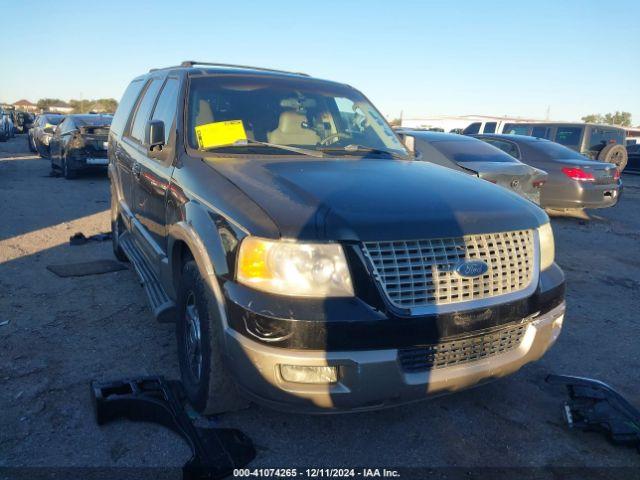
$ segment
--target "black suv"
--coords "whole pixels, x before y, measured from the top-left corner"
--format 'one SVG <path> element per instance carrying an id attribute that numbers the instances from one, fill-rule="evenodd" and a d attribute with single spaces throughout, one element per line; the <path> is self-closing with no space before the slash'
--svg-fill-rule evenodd
<path id="1" fill-rule="evenodd" d="M 553 235 L 547 215 L 533 204 L 491 183 L 413 158 L 383 118 L 362 93 L 347 85 L 313 78 L 303 74 L 240 66 L 186 62 L 180 66 L 154 70 L 131 81 L 112 121 L 108 147 L 114 253 L 121 260 L 129 259 L 142 279 L 158 321 L 175 321 L 181 377 L 189 398 L 199 411 L 214 413 L 241 407 L 247 397 L 275 407 L 301 411 L 347 411 L 382 408 L 460 389 L 510 373 L 543 355 L 560 333 L 564 316 L 564 275 L 554 261 Z"/>

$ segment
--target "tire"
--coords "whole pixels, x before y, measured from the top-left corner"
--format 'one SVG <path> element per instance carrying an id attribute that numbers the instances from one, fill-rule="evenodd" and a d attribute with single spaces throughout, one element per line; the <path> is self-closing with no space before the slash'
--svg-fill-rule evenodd
<path id="1" fill-rule="evenodd" d="M 176 333 L 180 370 L 183 385 L 188 398 L 196 410 L 206 415 L 234 411 L 248 406 L 248 402 L 241 397 L 234 382 L 225 366 L 222 353 L 223 343 L 223 330 L 217 301 L 201 277 L 195 261 L 191 260 L 184 264 L 180 283 L 178 287 Z"/>
<path id="2" fill-rule="evenodd" d="M 609 144 L 602 149 L 598 155 L 597 159 L 603 162 L 615 164 L 620 172 L 622 172 L 626 166 L 628 161 L 628 154 L 625 147 L 619 144 Z"/>
<path id="3" fill-rule="evenodd" d="M 62 159 L 62 170 L 64 178 L 68 180 L 75 179 L 77 176 L 77 172 L 69 168 L 67 156 L 65 155 L 61 157 Z"/>
<path id="4" fill-rule="evenodd" d="M 31 135 L 28 135 L 28 146 L 30 151 L 35 153 L 37 150 L 34 143 L 33 138 Z"/>

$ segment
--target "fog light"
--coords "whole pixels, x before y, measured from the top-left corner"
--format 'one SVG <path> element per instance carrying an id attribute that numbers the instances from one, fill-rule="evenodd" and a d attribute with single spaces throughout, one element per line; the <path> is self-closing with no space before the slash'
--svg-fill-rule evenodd
<path id="1" fill-rule="evenodd" d="M 336 383 L 338 379 L 338 374 L 337 367 L 329 366 L 309 366 L 287 365 L 280 365 L 280 370 L 282 377 L 285 381 L 299 383 L 321 384 L 332 383 Z"/>

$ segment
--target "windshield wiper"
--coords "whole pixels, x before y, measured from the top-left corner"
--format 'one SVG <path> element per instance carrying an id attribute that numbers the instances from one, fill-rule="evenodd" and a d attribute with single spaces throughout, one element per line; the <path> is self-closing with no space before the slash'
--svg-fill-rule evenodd
<path id="1" fill-rule="evenodd" d="M 276 144 L 248 139 L 244 140 L 238 140 L 229 144 L 220 145 L 206 149 L 208 151 L 225 148 L 234 147 L 257 146 L 274 148 L 293 152 L 318 158 L 324 158 L 322 151 L 306 149 L 292 146 Z"/>
<path id="2" fill-rule="evenodd" d="M 410 157 L 393 152 L 388 150 L 371 147 L 355 144 L 351 144 L 344 147 L 326 147 L 319 150 L 326 153 L 358 154 L 367 153 L 388 155 L 396 159 L 401 159 L 406 160 Z"/>

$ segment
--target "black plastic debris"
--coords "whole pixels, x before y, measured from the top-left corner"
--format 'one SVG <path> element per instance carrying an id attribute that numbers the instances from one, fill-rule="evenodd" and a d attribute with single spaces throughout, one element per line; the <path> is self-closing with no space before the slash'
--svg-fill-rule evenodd
<path id="1" fill-rule="evenodd" d="M 640 453 L 640 411 L 633 406 L 623 397 L 611 387 L 601 381 L 585 378 L 572 376 L 550 375 L 546 379 L 547 383 L 555 385 L 564 385 L 568 388 L 569 400 L 564 405 L 565 417 L 569 427 L 590 431 L 599 431 L 607 434 L 614 443 L 619 444 L 636 446 Z"/>
<path id="2" fill-rule="evenodd" d="M 102 242 L 111 240 L 112 236 L 111 232 L 106 232 L 97 234 L 87 237 L 81 232 L 77 232 L 70 237 L 69 241 L 70 245 L 74 246 L 83 245 L 91 241 Z"/>
<path id="3" fill-rule="evenodd" d="M 85 262 L 65 264 L 49 265 L 46 268 L 53 273 L 60 277 L 73 277 L 93 275 L 108 273 L 127 269 L 127 267 L 123 264 L 114 260 L 105 259 Z"/>
<path id="4" fill-rule="evenodd" d="M 237 429 L 195 427 L 184 410 L 185 396 L 182 385 L 176 381 L 167 381 L 161 376 L 151 376 L 104 383 L 93 383 L 92 388 L 97 424 L 103 425 L 119 418 L 124 418 L 134 421 L 151 422 L 160 424 L 179 434 L 189 445 L 192 451 L 192 456 L 183 467 L 183 480 L 215 479 L 224 478 L 232 474 L 233 469 L 244 467 L 255 458 L 256 453 L 251 439 Z"/>

